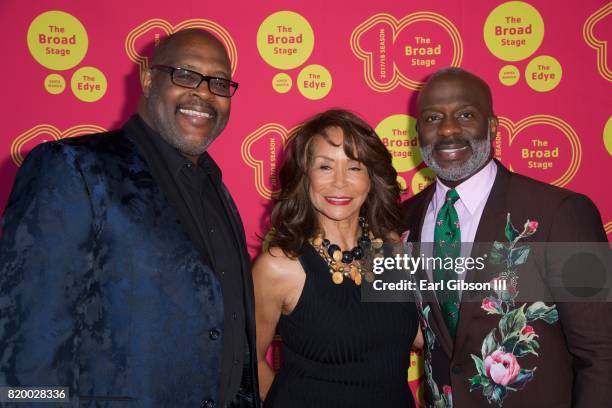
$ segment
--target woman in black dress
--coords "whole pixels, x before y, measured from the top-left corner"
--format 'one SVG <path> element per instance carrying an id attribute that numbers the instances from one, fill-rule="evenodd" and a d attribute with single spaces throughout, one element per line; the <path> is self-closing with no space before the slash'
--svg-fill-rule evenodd
<path id="1" fill-rule="evenodd" d="M 343 110 L 330 110 L 316 116 L 299 126 L 292 135 L 280 173 L 281 192 L 272 213 L 269 246 L 258 258 L 253 269 L 256 303 L 257 349 L 259 368 L 260 392 L 265 407 L 415 407 L 407 381 L 410 352 L 418 332 L 417 310 L 414 303 L 361 303 L 360 283 L 368 277 L 362 259 L 364 246 L 380 246 L 383 241 L 397 241 L 400 221 L 400 191 L 389 153 L 372 128 L 355 115 Z M 265 359 L 265 354 L 278 326 L 283 343 L 283 366 L 276 376 Z"/>

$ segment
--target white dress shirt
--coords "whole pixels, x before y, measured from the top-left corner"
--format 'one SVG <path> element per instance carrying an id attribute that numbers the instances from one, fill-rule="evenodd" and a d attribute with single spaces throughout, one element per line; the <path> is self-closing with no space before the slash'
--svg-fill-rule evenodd
<path id="1" fill-rule="evenodd" d="M 492 159 L 486 166 L 456 187 L 459 198 L 454 205 L 458 215 L 460 225 L 461 245 L 461 257 L 469 256 L 483 211 L 497 174 L 497 166 Z M 435 223 L 438 212 L 444 204 L 447 192 L 450 188 L 437 179 L 434 194 L 428 206 L 421 231 L 420 242 L 425 243 L 423 255 L 431 256 L 433 247 Z M 432 271 L 428 269 L 427 273 L 430 280 L 432 279 Z M 458 275 L 459 279 L 463 279 L 464 275 Z"/>

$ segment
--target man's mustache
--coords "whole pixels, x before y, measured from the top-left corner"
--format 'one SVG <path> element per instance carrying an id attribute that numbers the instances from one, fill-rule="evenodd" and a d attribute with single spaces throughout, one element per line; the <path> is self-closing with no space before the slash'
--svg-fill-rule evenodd
<path id="1" fill-rule="evenodd" d="M 458 138 L 454 138 L 452 139 L 445 139 L 442 141 L 438 142 L 433 145 L 434 149 L 438 149 L 443 148 L 449 146 L 455 146 L 459 145 L 460 146 L 464 146 L 469 145 L 470 147 L 473 143 L 473 141 L 469 139 Z"/>

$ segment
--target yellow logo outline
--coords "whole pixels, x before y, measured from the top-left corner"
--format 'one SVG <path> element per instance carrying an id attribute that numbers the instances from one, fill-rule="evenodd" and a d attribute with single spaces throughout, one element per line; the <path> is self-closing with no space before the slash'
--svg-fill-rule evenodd
<path id="1" fill-rule="evenodd" d="M 295 129 L 286 129 L 283 125 L 276 123 L 268 123 L 247 136 L 243 141 L 241 147 L 241 157 L 246 164 L 254 170 L 255 187 L 259 194 L 264 198 L 271 199 L 277 196 L 280 190 L 272 190 L 266 186 L 264 178 L 264 161 L 254 158 L 251 152 L 252 146 L 265 135 L 269 133 L 277 133 L 280 137 L 283 151 L 289 139 L 289 134 Z"/>
<path id="2" fill-rule="evenodd" d="M 351 35 L 350 43 L 352 51 L 360 60 L 364 61 L 364 77 L 366 82 L 372 89 L 382 92 L 387 92 L 393 90 L 400 84 L 412 90 L 419 90 L 423 86 L 424 82 L 411 80 L 401 73 L 394 62 L 393 65 L 393 74 L 391 80 L 387 83 L 381 83 L 377 81 L 373 74 L 373 53 L 364 51 L 359 44 L 360 37 L 378 23 L 385 23 L 389 25 L 393 28 L 393 44 L 402 30 L 412 23 L 425 21 L 440 25 L 450 35 L 453 45 L 453 58 L 450 66 L 457 67 L 461 65 L 463 54 L 463 43 L 459 32 L 452 22 L 445 17 L 439 14 L 431 12 L 418 12 L 407 15 L 398 21 L 394 16 L 386 13 L 380 13 L 373 16 L 355 28 Z"/>
<path id="3" fill-rule="evenodd" d="M 612 221 L 610 221 L 605 224 L 604 229 L 606 233 L 606 235 L 610 235 L 612 232 Z"/>
<path id="4" fill-rule="evenodd" d="M 572 127 L 568 123 L 561 119 L 550 115 L 534 115 L 525 118 L 515 123 L 510 119 L 503 117 L 499 117 L 499 125 L 507 129 L 509 136 L 508 147 L 511 147 L 512 143 L 524 129 L 534 125 L 549 125 L 559 130 L 566 137 L 570 144 L 571 148 L 571 156 L 570 163 L 566 171 L 558 178 L 549 183 L 550 184 L 560 187 L 567 185 L 575 176 L 581 163 L 582 155 L 582 147 L 578 136 Z M 510 163 L 509 167 L 511 171 L 514 171 Z"/>
<path id="5" fill-rule="evenodd" d="M 234 75 L 237 67 L 238 59 L 237 49 L 234 41 L 227 30 L 218 24 L 212 21 L 204 19 L 190 19 L 173 26 L 167 21 L 163 19 L 152 19 L 146 21 L 134 29 L 130 31 L 125 41 L 125 50 L 130 60 L 138 64 L 141 73 L 148 68 L 148 57 L 140 56 L 135 48 L 135 42 L 141 35 L 154 28 L 159 28 L 164 31 L 167 35 L 183 29 L 194 28 L 199 28 L 211 31 L 219 36 L 226 48 L 229 56 L 231 67 L 231 74 Z"/>
<path id="6" fill-rule="evenodd" d="M 604 6 L 587 18 L 583 27 L 583 37 L 588 45 L 592 48 L 596 50 L 597 60 L 597 68 L 602 77 L 608 81 L 612 81 L 612 72 L 607 65 L 607 41 L 601 41 L 596 39 L 593 32 L 595 25 L 604 18 L 612 13 L 612 2 L 610 2 Z"/>
<path id="7" fill-rule="evenodd" d="M 48 134 L 55 140 L 82 135 L 95 133 L 106 132 L 106 129 L 96 125 L 86 124 L 73 126 L 67 129 L 63 132 L 53 125 L 47 124 L 40 124 L 22 133 L 15 138 L 11 144 L 10 153 L 13 162 L 19 167 L 23 164 L 24 158 L 21 150 L 26 143 L 33 140 L 42 133 Z"/>

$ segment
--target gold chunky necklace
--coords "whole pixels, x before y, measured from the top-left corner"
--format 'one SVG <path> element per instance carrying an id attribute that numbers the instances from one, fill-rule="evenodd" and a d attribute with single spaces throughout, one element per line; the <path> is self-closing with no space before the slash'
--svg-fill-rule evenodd
<path id="1" fill-rule="evenodd" d="M 380 250 L 384 241 L 380 238 L 371 239 L 371 235 L 368 231 L 368 225 L 363 217 L 359 217 L 359 221 L 362 231 L 362 235 L 358 240 L 358 244 L 351 251 L 341 251 L 341 249 L 337 244 L 333 244 L 321 234 L 311 240 L 311 243 L 321 257 L 327 262 L 332 279 L 335 284 L 341 284 L 346 276 L 353 281 L 356 285 L 360 285 L 364 277 L 367 282 L 371 282 L 375 279 L 372 271 L 364 271 L 362 263 L 364 252 L 370 245 L 376 250 Z"/>

